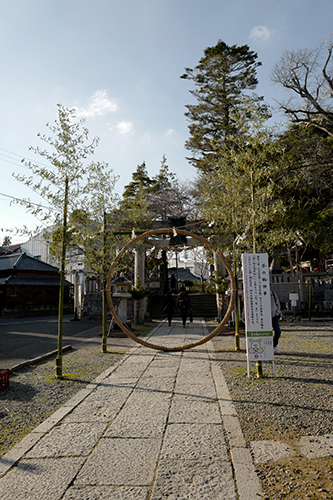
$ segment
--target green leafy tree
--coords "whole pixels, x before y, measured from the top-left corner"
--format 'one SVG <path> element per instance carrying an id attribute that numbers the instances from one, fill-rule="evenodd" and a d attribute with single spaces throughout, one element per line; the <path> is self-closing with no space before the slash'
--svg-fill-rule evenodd
<path id="1" fill-rule="evenodd" d="M 127 185 L 125 187 L 119 209 L 120 217 L 123 221 L 124 226 L 133 228 L 148 227 L 153 219 L 153 215 L 149 209 L 149 192 L 154 181 L 149 177 L 145 162 L 143 163 L 137 166 L 137 170 L 132 173 L 132 181 Z"/>
<path id="2" fill-rule="evenodd" d="M 215 170 L 201 180 L 201 207 L 203 215 L 214 223 L 224 241 L 224 250 L 227 254 L 235 256 L 245 250 L 255 252 L 266 250 L 268 245 L 266 237 L 270 222 L 284 213 L 284 207 L 278 195 L 283 182 L 283 148 L 275 142 L 272 130 L 265 126 L 266 119 L 270 116 L 263 117 L 262 112 L 256 105 L 249 101 L 235 111 L 231 115 L 238 128 L 238 133 L 220 148 L 221 158 Z"/>
<path id="3" fill-rule="evenodd" d="M 11 245 L 11 241 L 12 241 L 10 236 L 6 235 L 3 239 L 2 246 L 7 246 Z"/>
<path id="4" fill-rule="evenodd" d="M 184 216 L 188 216 L 195 213 L 196 206 L 191 188 L 178 180 L 176 175 L 170 171 L 165 155 L 163 155 L 158 175 L 150 177 L 147 170 L 145 162 L 137 166 L 137 170 L 132 175 L 132 181 L 125 188 L 120 205 L 119 212 L 123 220 L 123 224 L 120 224 L 125 228 L 141 230 L 150 228 L 153 221 L 167 221 L 168 217 L 172 216 L 177 217 Z M 166 252 L 157 250 L 150 253 L 149 258 L 150 262 L 147 262 L 147 267 L 152 273 L 155 266 L 161 266 L 163 270 L 165 291 L 168 286 L 167 261 Z"/>
<path id="5" fill-rule="evenodd" d="M 190 162 L 202 172 L 213 169 L 221 157 L 221 147 L 228 138 L 234 136 L 237 131 L 237 125 L 232 117 L 233 111 L 242 104 L 242 97 L 246 91 L 254 90 L 258 82 L 256 72 L 261 63 L 257 61 L 257 54 L 249 49 L 249 45 L 237 46 L 229 46 L 220 39 L 216 46 L 205 48 L 204 55 L 194 69 L 187 68 L 181 78 L 194 81 L 196 89 L 189 92 L 197 99 L 197 104 L 186 105 L 188 111 L 184 114 L 190 122 L 189 128 L 190 138 L 186 141 L 185 146 L 194 155 L 189 158 Z"/>
<path id="6" fill-rule="evenodd" d="M 333 208 L 331 195 L 333 187 L 332 162 L 333 148 L 332 138 L 325 132 L 312 125 L 298 124 L 291 124 L 280 136 L 278 141 L 284 149 L 284 154 L 288 181 L 280 192 L 280 196 L 286 208 L 286 212 L 283 220 L 277 221 L 278 225 L 283 226 L 280 230 L 286 234 L 281 248 L 285 247 L 291 269 L 297 269 L 301 258 L 311 251 L 311 255 L 323 262 L 333 250 L 332 223 Z M 291 248 L 295 249 L 294 255 L 295 263 L 292 259 Z"/>
<path id="7" fill-rule="evenodd" d="M 201 206 L 203 215 L 211 221 L 217 237 L 225 255 L 232 259 L 236 281 L 240 267 L 240 260 L 242 252 L 251 252 L 256 253 L 267 249 L 268 245 L 267 234 L 270 224 L 278 217 L 282 217 L 284 209 L 283 204 L 277 195 L 277 187 L 281 184 L 280 175 L 283 165 L 283 152 L 277 148 L 272 136 L 272 131 L 265 126 L 265 120 L 260 109 L 252 101 L 244 101 L 242 106 L 234 110 L 231 115 L 238 128 L 238 134 L 228 138 L 228 144 L 222 145 L 220 152 L 221 158 L 213 171 L 205 174 L 201 181 Z M 239 320 L 238 299 L 236 291 L 235 314 L 235 348 L 239 351 Z"/>
<path id="8" fill-rule="evenodd" d="M 44 149 L 37 147 L 31 147 L 30 149 L 49 163 L 49 167 L 29 161 L 23 160 L 33 173 L 30 177 L 18 175 L 15 176 L 18 180 L 26 184 L 46 202 L 37 206 L 31 203 L 28 198 L 24 202 L 27 210 L 49 225 L 61 229 L 58 235 L 61 247 L 59 309 L 58 328 L 58 355 L 56 361 L 56 374 L 58 378 L 62 377 L 62 343 L 64 288 L 66 251 L 68 247 L 68 224 L 69 216 L 82 204 L 95 199 L 98 179 L 103 182 L 109 179 L 108 187 L 112 190 L 113 171 L 103 162 L 87 162 L 87 158 L 93 154 L 100 140 L 96 137 L 90 141 L 88 129 L 84 126 L 85 120 L 76 120 L 76 111 L 58 104 L 58 116 L 54 125 L 46 124 L 52 134 L 38 134 L 39 138 L 48 146 Z M 100 203 L 99 201 L 94 202 L 96 210 Z M 93 213 L 92 218 L 97 214 Z M 104 216 L 100 214 L 100 219 Z"/>
<path id="9" fill-rule="evenodd" d="M 148 227 L 155 220 L 165 220 L 170 216 L 178 217 L 182 215 L 186 216 L 194 212 L 194 204 L 191 190 L 177 179 L 176 175 L 170 171 L 165 155 L 163 155 L 159 172 L 156 176 L 151 177 L 149 176 L 145 162 L 137 166 L 137 170 L 132 175 L 132 181 L 125 187 L 122 200 L 120 204 L 120 208 L 123 213 L 128 224 L 139 227 Z"/>

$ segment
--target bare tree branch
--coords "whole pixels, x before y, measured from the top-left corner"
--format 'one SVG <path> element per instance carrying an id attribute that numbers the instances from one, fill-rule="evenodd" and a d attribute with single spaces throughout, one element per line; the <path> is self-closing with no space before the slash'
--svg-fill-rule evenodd
<path id="1" fill-rule="evenodd" d="M 302 49 L 295 51 L 284 51 L 279 60 L 275 65 L 272 72 L 271 78 L 273 82 L 280 85 L 292 93 L 292 97 L 287 103 L 279 102 L 280 107 L 286 114 L 290 116 L 292 122 L 297 123 L 304 123 L 311 124 L 333 137 L 333 109 L 332 104 L 326 100 L 333 98 L 333 74 L 332 55 L 333 47 L 331 39 L 325 44 L 314 50 L 306 49 Z M 326 46 L 327 54 L 323 62 L 323 51 Z"/>

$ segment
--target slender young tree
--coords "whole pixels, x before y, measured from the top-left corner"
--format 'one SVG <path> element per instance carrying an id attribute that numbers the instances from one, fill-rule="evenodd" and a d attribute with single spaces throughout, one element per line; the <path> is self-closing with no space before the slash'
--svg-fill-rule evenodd
<path id="1" fill-rule="evenodd" d="M 238 134 L 223 145 L 220 152 L 221 158 L 216 168 L 210 173 L 205 175 L 201 182 L 201 206 L 203 215 L 209 220 L 213 221 L 214 228 L 219 236 L 225 255 L 229 255 L 234 265 L 234 272 L 236 279 L 239 271 L 241 253 L 245 251 L 255 253 L 268 250 L 267 233 L 271 222 L 284 214 L 284 207 L 276 191 L 280 182 L 280 173 L 283 167 L 283 150 L 278 148 L 272 136 L 272 132 L 265 127 L 265 119 L 262 114 L 262 110 L 251 103 L 251 101 L 233 112 L 232 116 L 238 128 Z M 238 302 L 236 297 L 235 315 L 236 317 L 235 332 L 236 349 L 239 350 L 239 339 Z"/>
<path id="2" fill-rule="evenodd" d="M 30 147 L 30 150 L 44 158 L 50 165 L 49 167 L 29 161 L 22 160 L 30 169 L 32 173 L 30 177 L 17 175 L 15 177 L 28 186 L 47 202 L 38 206 L 34 205 L 28 200 L 24 201 L 27 210 L 40 218 L 50 226 L 61 228 L 60 234 L 61 255 L 58 330 L 58 355 L 56 361 L 56 378 L 62 378 L 62 343 L 64 290 L 66 251 L 68 247 L 68 222 L 70 214 L 86 201 L 95 188 L 97 180 L 109 179 L 109 189 L 113 189 L 113 173 L 107 164 L 99 162 L 87 163 L 87 158 L 93 154 L 100 140 L 96 137 L 90 141 L 88 129 L 84 126 L 85 120 L 76 120 L 76 109 L 70 109 L 58 104 L 58 115 L 54 125 L 46 124 L 52 134 L 38 134 L 38 137 L 49 146 L 45 149 L 38 147 Z M 103 214 L 99 218 L 103 220 Z"/>
<path id="3" fill-rule="evenodd" d="M 238 128 L 238 134 L 220 149 L 221 159 L 214 171 L 204 177 L 201 182 L 201 207 L 203 214 L 208 220 L 212 220 L 224 237 L 225 251 L 232 255 L 235 247 L 255 252 L 267 250 L 266 236 L 269 222 L 283 213 L 285 207 L 279 197 L 279 190 L 283 181 L 281 176 L 284 168 L 284 151 L 280 144 L 276 143 L 272 130 L 265 126 L 265 122 L 269 115 L 263 117 L 261 109 L 249 102 L 231 114 Z"/>

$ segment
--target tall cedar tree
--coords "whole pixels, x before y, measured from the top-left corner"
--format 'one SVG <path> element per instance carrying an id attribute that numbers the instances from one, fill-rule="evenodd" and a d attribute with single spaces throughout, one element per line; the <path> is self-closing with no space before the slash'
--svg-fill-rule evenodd
<path id="1" fill-rule="evenodd" d="M 145 162 L 137 166 L 137 170 L 132 173 L 132 181 L 125 188 L 120 207 L 126 218 L 126 227 L 129 223 L 133 227 L 148 227 L 153 220 L 165 220 L 170 216 L 179 217 L 183 215 L 187 216 L 194 210 L 191 189 L 188 184 L 183 183 L 178 180 L 175 174 L 170 171 L 165 155 L 163 155 L 159 172 L 156 176 L 150 177 L 147 170 Z"/>
<path id="2" fill-rule="evenodd" d="M 189 91 L 197 100 L 197 104 L 186 105 L 188 111 L 184 114 L 190 122 L 189 129 L 191 138 L 186 141 L 185 147 L 194 154 L 187 159 L 202 172 L 212 170 L 220 158 L 220 148 L 228 137 L 236 133 L 237 127 L 231 116 L 231 111 L 240 105 L 240 99 L 245 90 L 254 90 L 258 82 L 255 70 L 262 64 L 257 59 L 257 54 L 249 49 L 249 45 L 237 46 L 229 46 L 220 39 L 216 46 L 205 48 L 204 55 L 194 69 L 187 68 L 181 78 L 193 80 L 197 89 Z"/>

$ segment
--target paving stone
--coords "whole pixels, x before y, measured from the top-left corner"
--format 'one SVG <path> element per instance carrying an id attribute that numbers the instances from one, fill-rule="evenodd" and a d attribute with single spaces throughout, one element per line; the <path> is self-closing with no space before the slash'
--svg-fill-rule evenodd
<path id="1" fill-rule="evenodd" d="M 224 415 L 223 418 L 224 427 L 226 432 L 226 436 L 230 447 L 232 448 L 237 447 L 245 447 L 246 445 L 245 439 L 242 431 L 238 417 L 233 415 Z"/>
<path id="2" fill-rule="evenodd" d="M 162 500 L 166 499 L 173 500 L 177 499 L 182 500 L 186 499 L 197 500 L 231 500 L 236 499 L 236 495 L 231 464 L 220 460 L 209 461 L 189 460 L 161 460 L 160 462 L 151 500 Z"/>
<path id="3" fill-rule="evenodd" d="M 174 394 L 174 399 L 191 399 L 199 401 L 202 400 L 207 400 L 216 401 L 216 393 L 215 386 L 212 380 L 207 384 L 203 383 L 192 383 L 189 379 L 188 383 L 176 383 Z"/>
<path id="4" fill-rule="evenodd" d="M 135 388 L 136 384 L 137 383 L 127 382 L 124 381 L 122 384 L 109 384 L 105 386 L 101 386 L 99 387 L 88 396 L 88 401 L 93 401 L 93 400 L 106 402 L 119 400 L 121 401 L 125 398 L 126 400 Z"/>
<path id="5" fill-rule="evenodd" d="M 40 433 L 48 432 L 51 428 L 59 422 L 71 411 L 71 407 L 67 407 L 63 406 L 57 410 L 48 418 L 42 423 L 35 428 L 33 432 Z"/>
<path id="6" fill-rule="evenodd" d="M 216 402 L 190 400 L 186 399 L 178 399 L 172 403 L 169 418 L 169 423 L 214 423 L 218 424 L 221 423 L 221 416 L 219 410 L 218 403 Z"/>
<path id="7" fill-rule="evenodd" d="M 66 422 L 92 422 L 90 421 L 108 422 L 112 421 L 125 403 L 132 391 L 132 388 L 119 388 L 107 391 L 95 391 L 89 396 L 66 417 Z"/>
<path id="8" fill-rule="evenodd" d="M 153 391 L 142 388 L 137 387 L 132 393 L 126 402 L 126 407 L 131 405 L 132 407 L 139 408 L 143 407 L 146 403 L 149 404 L 158 404 L 159 401 L 169 401 L 172 397 L 172 392 L 160 391 Z"/>
<path id="9" fill-rule="evenodd" d="M 259 479 L 255 471 L 249 448 L 232 448 L 230 451 L 237 487 L 239 498 L 239 500 L 262 500 L 264 496 Z"/>
<path id="10" fill-rule="evenodd" d="M 106 428 L 106 424 L 100 423 L 94 423 L 65 423 L 53 428 L 50 433 L 46 434 L 25 456 L 29 458 L 37 458 L 69 456 L 87 456 L 92 450 L 103 433 Z"/>
<path id="11" fill-rule="evenodd" d="M 75 481 L 75 486 L 82 485 L 109 485 L 120 486 L 124 485 L 131 486 L 148 486 L 152 483 L 156 467 L 161 446 L 161 439 L 132 439 L 102 438 L 83 467 Z"/>
<path id="12" fill-rule="evenodd" d="M 177 384 L 181 385 L 186 384 L 205 384 L 212 385 L 212 377 L 211 373 L 207 373 L 201 374 L 198 370 L 197 372 L 195 366 L 192 370 L 192 375 L 190 371 L 178 373 L 177 380 Z"/>
<path id="13" fill-rule="evenodd" d="M 121 437 L 162 437 L 164 431 L 167 418 L 169 412 L 170 402 L 168 399 L 163 399 L 150 396 L 141 399 L 140 403 L 134 403 L 131 397 L 115 420 L 106 432 L 104 436 Z"/>
<path id="14" fill-rule="evenodd" d="M 64 500 L 147 500 L 149 495 L 149 491 L 147 488 L 131 487 L 86 487 L 81 487 L 83 488 L 72 487 L 67 491 L 64 497 Z"/>
<path id="15" fill-rule="evenodd" d="M 73 408 L 83 401 L 85 398 L 91 394 L 92 390 L 89 390 L 86 388 L 80 391 L 74 396 L 66 402 L 63 406 L 66 407 L 73 407 Z"/>
<path id="16" fill-rule="evenodd" d="M 166 369 L 166 367 L 162 367 L 156 366 L 155 367 L 149 366 L 145 372 L 144 371 L 143 377 L 151 377 L 155 379 L 162 378 L 162 379 L 166 376 L 172 377 L 175 378 L 177 374 L 178 368 L 178 366 L 171 366 L 170 368 Z"/>
<path id="17" fill-rule="evenodd" d="M 197 372 L 200 376 L 207 376 L 211 377 L 211 373 L 210 364 L 209 360 L 201 360 L 202 355 L 198 360 L 194 355 L 193 357 L 186 359 L 185 357 L 182 361 L 179 370 L 179 375 L 191 374 L 195 376 Z M 207 357 L 207 354 L 204 355 Z"/>
<path id="18" fill-rule="evenodd" d="M 112 374 L 107 380 L 107 386 L 109 390 L 113 390 L 115 388 L 132 388 L 132 390 L 136 386 L 138 381 L 137 377 L 132 377 L 126 376 L 123 374 Z"/>
<path id="19" fill-rule="evenodd" d="M 22 458 L 25 453 L 36 444 L 41 437 L 43 437 L 43 433 L 32 432 L 26 436 L 18 443 L 7 453 L 0 458 L 0 477 L 8 471 L 10 467 L 11 467 Z"/>
<path id="20" fill-rule="evenodd" d="M 228 389 L 227 384 L 220 366 L 216 362 L 215 353 L 211 352 L 210 351 L 209 355 L 212 361 L 212 365 L 211 366 L 212 370 L 212 374 L 214 378 L 218 400 L 223 417 L 228 416 L 233 416 L 237 417 L 237 413 Z M 207 343 L 211 346 L 213 346 L 212 342 Z"/>
<path id="21" fill-rule="evenodd" d="M 226 443 L 224 437 L 222 424 L 170 424 L 167 428 L 162 450 L 162 458 L 178 460 L 180 459 L 189 460 L 195 460 L 199 459 L 204 460 L 219 459 L 226 460 L 228 459 Z"/>
<path id="22" fill-rule="evenodd" d="M 156 356 L 153 360 L 150 366 L 154 367 L 158 366 L 159 367 L 166 367 L 166 369 L 169 365 L 170 367 L 179 366 L 181 362 L 181 353 L 175 352 L 176 353 L 170 352 L 158 352 Z"/>
<path id="23" fill-rule="evenodd" d="M 327 434 L 322 436 L 306 436 L 301 438 L 299 442 L 300 452 L 310 459 L 315 458 L 319 458 L 329 456 L 333 456 L 333 434 Z"/>
<path id="24" fill-rule="evenodd" d="M 48 459 L 23 460 L 6 474 L 0 481 L 0 496 L 1 500 L 59 500 L 67 489 L 81 467 L 85 459 L 76 457 L 72 458 Z"/>
<path id="25" fill-rule="evenodd" d="M 254 457 L 254 461 L 256 464 L 265 463 L 271 461 L 276 461 L 282 458 L 287 457 L 294 453 L 292 448 L 286 444 L 278 441 L 261 440 L 263 441 L 257 441 L 251 442 L 251 449 Z"/>
<path id="26" fill-rule="evenodd" d="M 161 395 L 165 394 L 172 395 L 175 383 L 175 377 L 169 377 L 169 373 L 168 375 L 162 378 L 157 379 L 153 377 L 149 377 L 143 376 L 138 383 L 136 387 L 137 390 L 144 390 L 156 394 L 161 394 Z"/>
<path id="27" fill-rule="evenodd" d="M 108 377 L 108 381 L 112 380 L 113 377 L 117 377 L 132 378 L 137 379 L 141 376 L 148 366 L 150 361 L 146 360 L 143 360 L 141 365 L 139 359 L 131 359 L 130 363 L 125 363 L 119 367 L 119 368 Z"/>
<path id="28" fill-rule="evenodd" d="M 141 371 L 147 367 L 151 362 L 154 358 L 155 354 L 151 349 L 139 349 L 131 354 L 131 368 L 132 370 L 136 369 Z M 119 367 L 119 371 L 123 370 L 123 365 Z"/>

